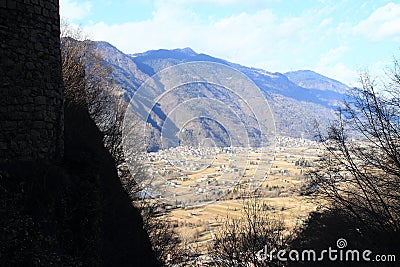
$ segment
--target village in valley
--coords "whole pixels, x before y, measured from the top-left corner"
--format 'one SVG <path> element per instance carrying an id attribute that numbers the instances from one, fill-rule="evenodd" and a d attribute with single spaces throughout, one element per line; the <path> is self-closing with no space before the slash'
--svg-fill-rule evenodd
<path id="1" fill-rule="evenodd" d="M 184 246 L 197 252 L 204 251 L 208 243 L 213 240 L 214 232 L 218 230 L 222 218 L 233 217 L 240 217 L 243 209 L 244 194 L 252 193 L 261 202 L 265 205 L 272 216 L 278 216 L 284 219 L 286 225 L 289 229 L 300 225 L 309 213 L 316 210 L 320 201 L 316 198 L 307 196 L 307 170 L 313 166 L 320 152 L 320 143 L 306 139 L 278 136 L 273 151 L 261 148 L 217 147 L 194 147 L 182 146 L 148 153 L 146 160 L 149 173 L 153 177 L 151 186 L 143 196 L 166 203 L 163 215 L 179 233 Z"/>

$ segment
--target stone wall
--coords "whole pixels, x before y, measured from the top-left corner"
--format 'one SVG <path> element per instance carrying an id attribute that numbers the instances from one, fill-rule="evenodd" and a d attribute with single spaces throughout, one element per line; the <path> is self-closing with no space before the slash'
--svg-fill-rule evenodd
<path id="1" fill-rule="evenodd" d="M 0 161 L 17 159 L 24 160 L 34 160 L 38 159 L 53 160 L 62 156 L 63 146 L 62 138 L 63 132 L 63 91 L 61 70 L 59 2 L 58 0 L 0 0 L 0 128 Z"/>

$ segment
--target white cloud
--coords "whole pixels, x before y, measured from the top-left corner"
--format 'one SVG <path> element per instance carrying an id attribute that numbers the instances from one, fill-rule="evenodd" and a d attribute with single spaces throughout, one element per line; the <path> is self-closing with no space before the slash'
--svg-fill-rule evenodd
<path id="1" fill-rule="evenodd" d="M 67 0 L 60 0 L 60 13 L 62 18 L 73 20 L 76 19 L 81 19 L 85 17 L 90 14 L 90 13 L 92 6 L 91 2 L 88 1 L 82 2 Z"/>
<path id="2" fill-rule="evenodd" d="M 400 4 L 389 3 L 384 6 L 377 9 L 365 20 L 360 22 L 359 24 L 354 27 L 354 32 L 363 34 L 373 41 L 379 41 L 383 40 L 387 38 L 391 38 L 397 41 L 400 40 Z"/>
<path id="3" fill-rule="evenodd" d="M 340 58 L 348 49 L 347 47 L 342 45 L 336 48 L 330 49 L 327 53 L 322 55 L 319 62 L 319 65 L 324 66 L 329 64 L 334 63 L 340 59 Z"/>
<path id="4" fill-rule="evenodd" d="M 332 19 L 330 18 L 326 18 L 322 20 L 319 26 L 322 27 L 328 26 L 328 25 L 332 23 Z"/>
<path id="5" fill-rule="evenodd" d="M 319 55 L 320 51 L 328 51 L 323 48 L 329 44 L 327 40 L 336 27 L 331 18 L 326 18 L 326 12 L 312 11 L 306 12 L 296 17 L 280 17 L 268 9 L 261 9 L 253 13 L 244 12 L 223 18 L 204 19 L 186 5 L 172 5 L 171 2 L 182 0 L 171 0 L 169 1 L 158 1 L 151 18 L 142 21 L 117 24 L 108 24 L 104 22 L 94 23 L 84 27 L 85 31 L 96 40 L 108 41 L 126 53 L 137 53 L 155 49 L 164 48 L 168 49 L 190 47 L 197 52 L 204 53 L 248 66 L 257 67 L 270 71 L 278 71 L 283 72 L 291 69 L 299 69 L 306 68 L 323 70 L 326 75 L 345 82 L 352 81 L 356 75 L 343 64 L 339 64 L 341 57 L 347 50 L 347 46 L 342 46 L 329 50 L 325 55 Z M 226 0 L 207 0 L 211 1 L 224 1 Z"/>
<path id="6" fill-rule="evenodd" d="M 265 9 L 252 14 L 244 13 L 211 21 L 203 21 L 194 13 L 180 6 L 173 6 L 165 4 L 159 4 L 151 19 L 139 22 L 108 25 L 103 22 L 90 25 L 84 28 L 96 40 L 105 40 L 111 42 L 124 52 L 131 53 L 146 51 L 152 49 L 185 47 L 189 46 L 196 50 L 244 64 L 259 65 L 258 62 L 265 62 L 276 56 L 277 53 L 296 53 L 300 44 L 308 41 L 305 32 L 309 27 L 307 27 L 309 16 L 282 19 L 278 18 L 269 10 Z"/>
<path id="7" fill-rule="evenodd" d="M 280 0 L 268 0 L 270 1 L 262 0 L 249 0 L 245 1 L 241 0 L 158 0 L 159 3 L 178 4 L 182 5 L 201 4 L 210 4 L 223 6 L 230 5 L 257 5 L 261 4 L 263 5 L 269 2 L 275 2 Z"/>
<path id="8" fill-rule="evenodd" d="M 321 66 L 314 69 L 313 70 L 323 75 L 337 80 L 344 83 L 349 86 L 351 87 L 355 87 L 360 86 L 358 76 L 359 78 L 359 71 L 350 69 L 342 63 L 341 64 L 340 62 L 333 65 L 327 66 Z"/>

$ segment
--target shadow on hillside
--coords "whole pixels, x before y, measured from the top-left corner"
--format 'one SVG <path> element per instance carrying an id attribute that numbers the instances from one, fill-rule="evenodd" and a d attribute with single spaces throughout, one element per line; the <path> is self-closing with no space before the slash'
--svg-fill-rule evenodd
<path id="1" fill-rule="evenodd" d="M 43 162 L 8 162 L 0 166 L 0 232 L 0 266 L 159 266 L 151 249 L 148 237 L 142 227 L 142 220 L 139 213 L 132 205 L 118 178 L 113 159 L 103 145 L 102 135 L 86 110 L 78 107 L 68 106 L 65 111 L 65 157 L 62 163 L 54 164 Z"/>

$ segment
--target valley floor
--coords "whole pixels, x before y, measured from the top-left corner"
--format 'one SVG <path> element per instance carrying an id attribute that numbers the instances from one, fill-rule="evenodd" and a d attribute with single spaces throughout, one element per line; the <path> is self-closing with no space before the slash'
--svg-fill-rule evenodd
<path id="1" fill-rule="evenodd" d="M 166 151 L 157 152 L 149 156 L 148 160 L 153 173 L 163 176 L 164 185 L 170 186 L 174 189 L 178 188 L 174 193 L 174 197 L 188 188 L 195 188 L 193 200 L 198 197 L 199 202 L 182 202 L 176 206 L 171 204 L 163 216 L 165 220 L 169 221 L 178 233 L 182 241 L 181 245 L 196 255 L 207 255 L 207 248 L 212 241 L 222 222 L 228 218 L 238 218 L 242 215 L 244 200 L 238 188 L 248 187 L 250 182 L 254 182 L 254 175 L 259 167 L 260 151 L 254 150 L 249 151 L 238 149 L 234 151 L 219 150 L 212 152 L 206 149 L 196 151 L 185 148 L 177 148 L 186 153 L 186 159 L 192 163 L 194 158 L 207 162 L 207 154 L 214 158 L 209 165 L 205 164 L 173 166 L 174 157 Z M 292 230 L 300 226 L 310 213 L 316 210 L 321 201 L 313 196 L 306 196 L 302 190 L 306 182 L 305 173 L 312 167 L 320 152 L 318 144 L 309 140 L 281 137 L 278 141 L 274 154 L 269 154 L 270 158 L 265 161 L 268 165 L 268 169 L 263 179 L 259 181 L 258 188 L 256 192 L 258 201 L 266 206 L 269 214 L 273 217 L 278 217 L 283 219 L 288 230 Z M 240 179 L 236 180 L 232 178 L 231 182 L 221 182 L 221 177 L 226 173 L 233 178 L 242 175 Z M 246 159 L 243 166 L 237 161 L 230 165 L 232 158 L 241 159 Z M 219 197 L 211 194 L 214 192 L 225 192 Z M 207 194 L 210 198 L 203 202 L 200 198 Z M 192 168 L 199 168 L 194 171 L 183 169 L 188 166 Z M 182 191 L 178 187 L 183 186 Z M 183 201 L 188 200 L 182 197 Z"/>

